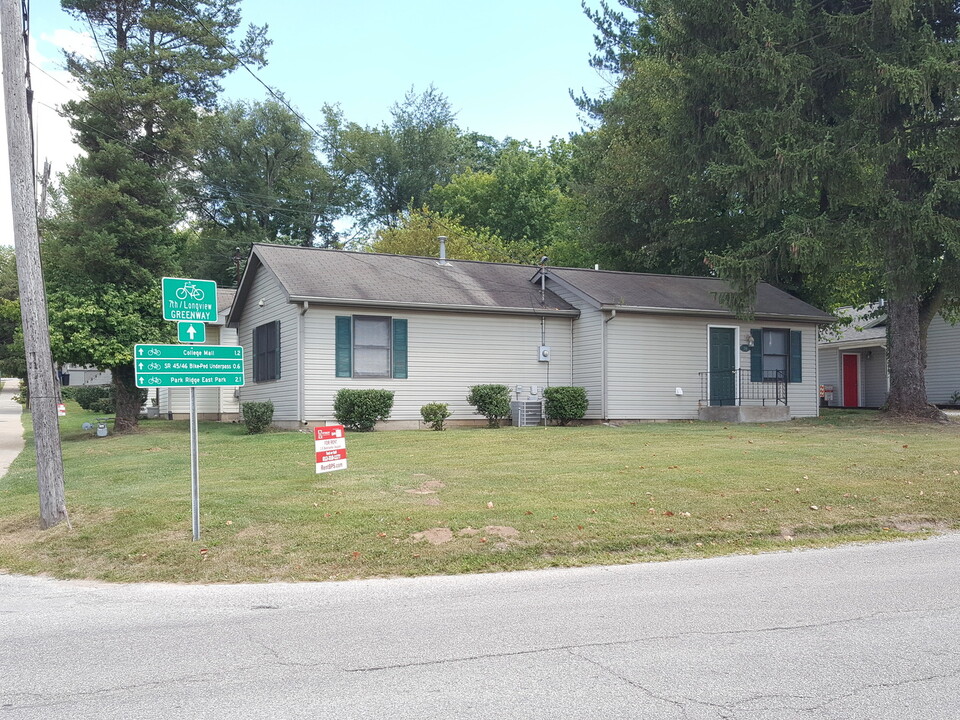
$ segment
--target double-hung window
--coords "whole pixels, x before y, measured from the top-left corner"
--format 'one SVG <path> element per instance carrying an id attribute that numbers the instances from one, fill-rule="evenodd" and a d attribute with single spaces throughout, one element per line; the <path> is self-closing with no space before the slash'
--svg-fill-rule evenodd
<path id="1" fill-rule="evenodd" d="M 407 320 L 383 316 L 336 316 L 335 339 L 335 373 L 337 377 L 370 378 L 407 378 Z"/>
<path id="2" fill-rule="evenodd" d="M 752 344 L 751 353 L 751 382 L 773 381 L 779 379 L 793 383 L 802 382 L 802 331 L 773 328 L 751 329 Z"/>
<path id="3" fill-rule="evenodd" d="M 762 336 L 763 351 L 762 368 L 763 380 L 788 379 L 789 355 L 789 332 L 785 330 L 773 329 L 764 329 Z"/>

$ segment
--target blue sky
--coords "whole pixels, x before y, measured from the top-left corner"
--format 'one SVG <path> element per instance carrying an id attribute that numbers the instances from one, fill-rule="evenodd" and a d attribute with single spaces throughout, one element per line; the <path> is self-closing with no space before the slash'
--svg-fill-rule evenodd
<path id="1" fill-rule="evenodd" d="M 357 0 L 244 0 L 241 7 L 245 23 L 268 24 L 272 45 L 268 54 L 269 65 L 256 72 L 265 82 L 281 92 L 313 124 L 319 123 L 323 103 L 340 103 L 347 118 L 365 124 L 378 124 L 388 119 L 390 106 L 414 86 L 419 92 L 432 84 L 452 101 L 460 127 L 502 138 L 507 136 L 541 142 L 579 130 L 582 124 L 568 91 L 596 93 L 605 83 L 588 64 L 593 47 L 593 26 L 580 7 L 579 0 L 488 0 L 470 3 L 447 0 Z M 45 70 L 61 69 L 64 29 L 89 34 L 88 27 L 74 22 L 54 2 L 33 3 L 31 29 Z M 263 99 L 267 92 L 242 68 L 225 81 L 225 96 L 231 99 Z"/>
<path id="2" fill-rule="evenodd" d="M 364 125 L 376 125 L 389 120 L 389 108 L 412 87 L 421 92 L 432 84 L 450 100 L 460 128 L 503 138 L 508 137 L 546 143 L 553 136 L 564 137 L 581 129 L 581 120 L 569 92 L 595 94 L 608 85 L 588 64 L 593 48 L 593 25 L 582 11 L 579 0 L 485 0 L 479 3 L 448 0 L 244 0 L 241 7 L 244 23 L 267 24 L 273 44 L 268 53 L 268 65 L 256 73 L 279 92 L 315 127 L 321 122 L 323 103 L 340 104 L 346 118 Z M 35 99 L 38 166 L 50 158 L 55 173 L 65 171 L 75 154 L 67 124 L 51 109 L 76 95 L 63 68 L 63 48 L 89 53 L 96 52 L 88 27 L 72 20 L 55 0 L 31 3 L 32 75 Z M 225 99 L 264 100 L 268 92 L 241 68 L 225 81 Z M 0 146 L 0 242 L 10 244 L 5 138 Z"/>

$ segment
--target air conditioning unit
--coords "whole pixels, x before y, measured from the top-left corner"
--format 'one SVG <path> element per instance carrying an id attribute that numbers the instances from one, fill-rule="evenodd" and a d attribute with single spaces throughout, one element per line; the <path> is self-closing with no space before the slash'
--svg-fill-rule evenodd
<path id="1" fill-rule="evenodd" d="M 526 427 L 537 426 L 543 424 L 542 402 L 538 400 L 536 401 L 517 401 L 511 402 L 512 424 L 517 427 Z"/>
<path id="2" fill-rule="evenodd" d="M 550 362 L 550 353 L 551 347 L 543 345 L 539 347 L 539 355 L 538 360 L 541 362 Z"/>

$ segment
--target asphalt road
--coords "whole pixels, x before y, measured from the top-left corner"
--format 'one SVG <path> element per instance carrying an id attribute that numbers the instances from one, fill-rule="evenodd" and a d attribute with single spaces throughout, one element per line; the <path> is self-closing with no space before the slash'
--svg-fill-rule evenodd
<path id="1" fill-rule="evenodd" d="M 824 550 L 628 566 L 450 577 L 244 586 L 108 585 L 0 575 L 0 719 L 205 718 L 444 718 L 636 718 L 692 720 L 723 718 L 952 719 L 960 717 L 960 534 L 926 540 Z"/>

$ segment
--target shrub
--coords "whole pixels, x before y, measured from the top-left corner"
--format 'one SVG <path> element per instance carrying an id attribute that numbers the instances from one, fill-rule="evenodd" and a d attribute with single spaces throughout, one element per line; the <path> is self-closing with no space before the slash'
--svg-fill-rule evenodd
<path id="1" fill-rule="evenodd" d="M 70 396 L 85 410 L 104 415 L 113 413 L 115 409 L 112 386 L 75 386 L 69 389 Z"/>
<path id="2" fill-rule="evenodd" d="M 338 421 L 350 430 L 363 431 L 372 431 L 377 422 L 388 418 L 392 410 L 394 393 L 386 390 L 366 389 L 345 389 L 338 390 L 334 403 L 334 415 Z"/>
<path id="3" fill-rule="evenodd" d="M 451 414 L 446 403 L 430 403 L 421 407 L 420 412 L 424 422 L 428 423 L 434 431 L 443 431 L 444 422 Z"/>
<path id="4" fill-rule="evenodd" d="M 510 398 L 509 389 L 506 385 L 491 384 L 489 385 L 478 385 L 472 386 L 466 400 L 476 408 L 477 412 L 487 418 L 489 428 L 500 428 L 500 420 L 510 415 Z"/>
<path id="5" fill-rule="evenodd" d="M 256 434 L 264 432 L 271 424 L 274 412 L 274 406 L 271 400 L 260 402 L 246 402 L 241 404 L 241 409 L 244 423 L 249 434 Z"/>
<path id="6" fill-rule="evenodd" d="M 545 412 L 547 419 L 556 421 L 560 426 L 565 426 L 572 420 L 579 420 L 583 418 L 588 408 L 588 403 L 585 388 L 573 386 L 546 387 L 543 392 L 545 403 Z"/>

